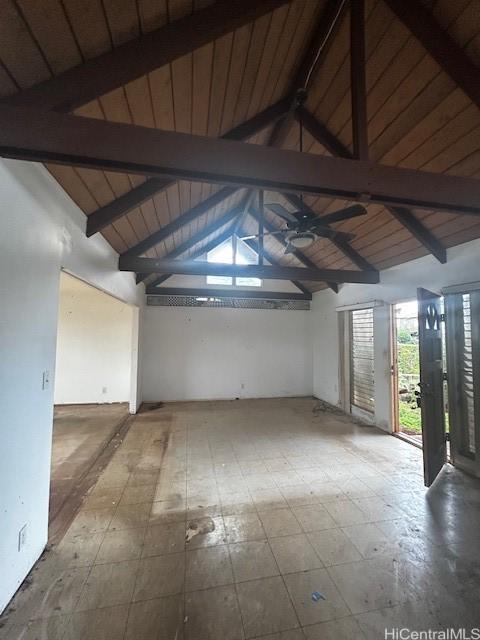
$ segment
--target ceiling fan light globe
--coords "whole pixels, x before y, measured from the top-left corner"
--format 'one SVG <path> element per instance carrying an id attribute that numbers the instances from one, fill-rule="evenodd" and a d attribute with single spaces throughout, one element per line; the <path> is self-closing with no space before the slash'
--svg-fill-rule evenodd
<path id="1" fill-rule="evenodd" d="M 308 247 L 315 242 L 316 238 L 315 234 L 307 232 L 293 234 L 288 238 L 288 242 L 297 249 L 304 249 Z"/>

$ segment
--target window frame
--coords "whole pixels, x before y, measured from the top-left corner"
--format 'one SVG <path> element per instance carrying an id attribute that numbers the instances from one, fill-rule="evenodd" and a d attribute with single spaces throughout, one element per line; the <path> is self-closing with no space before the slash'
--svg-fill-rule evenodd
<path id="1" fill-rule="evenodd" d="M 206 275 L 206 285 L 217 287 L 223 287 L 242 288 L 246 287 L 251 288 L 261 288 L 263 285 L 263 280 L 260 278 L 248 278 L 250 280 L 254 280 L 258 282 L 258 284 L 239 284 L 237 280 L 244 280 L 247 278 L 233 276 L 218 276 Z M 225 244 L 230 243 L 231 247 L 231 251 L 232 261 L 227 264 L 237 265 L 238 241 L 241 242 L 247 253 L 250 252 L 257 256 L 257 260 L 258 262 L 258 254 L 242 240 L 235 235 L 232 235 L 231 237 L 223 241 L 221 244 L 207 252 L 207 262 L 215 264 L 214 260 L 209 260 L 209 255 L 211 254 Z M 231 282 L 216 282 L 214 281 L 220 278 L 228 278 Z M 256 264 L 257 262 L 247 263 L 248 264 Z"/>

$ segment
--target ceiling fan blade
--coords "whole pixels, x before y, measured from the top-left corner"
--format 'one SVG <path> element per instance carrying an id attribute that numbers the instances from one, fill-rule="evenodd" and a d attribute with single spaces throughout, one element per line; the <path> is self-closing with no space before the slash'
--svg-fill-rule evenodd
<path id="1" fill-rule="evenodd" d="M 289 211 L 279 203 L 270 203 L 265 205 L 267 207 L 274 213 L 278 216 L 284 219 L 289 222 L 297 223 L 298 221 L 296 217 Z"/>
<path id="2" fill-rule="evenodd" d="M 354 233 L 340 232 L 338 231 L 334 233 L 334 239 L 341 240 L 348 242 L 349 242 L 355 239 L 356 235 Z"/>
<path id="3" fill-rule="evenodd" d="M 250 235 L 238 238 L 241 240 L 245 240 L 256 239 L 256 238 L 268 236 L 273 235 L 277 235 L 282 234 L 287 232 L 289 230 L 277 230 L 279 231 L 270 232 L 266 232 L 262 234 L 258 234 Z"/>
<path id="4" fill-rule="evenodd" d="M 329 224 L 349 219 L 360 216 L 366 215 L 367 211 L 365 207 L 357 204 L 337 211 L 323 216 L 320 219 L 321 224 Z"/>
<path id="5" fill-rule="evenodd" d="M 338 231 L 332 228 L 323 225 L 319 223 L 317 224 L 311 225 L 309 229 L 318 236 L 330 239 L 336 239 L 345 241 L 349 241 L 355 238 L 355 234 Z"/>

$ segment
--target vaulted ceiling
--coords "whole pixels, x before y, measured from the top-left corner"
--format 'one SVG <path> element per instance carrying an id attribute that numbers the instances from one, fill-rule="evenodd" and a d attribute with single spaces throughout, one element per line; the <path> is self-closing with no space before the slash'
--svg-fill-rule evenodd
<path id="1" fill-rule="evenodd" d="M 294 93 L 302 66 L 312 53 L 312 43 L 336 6 L 339 17 L 325 41 L 309 79 L 304 122 L 303 151 L 314 154 L 350 157 L 353 152 L 350 53 L 350 10 L 348 2 L 292 0 L 185 54 L 73 110 L 76 115 L 192 134 L 221 137 Z M 365 0 L 365 58 L 369 159 L 387 165 L 467 177 L 480 178 L 480 109 L 462 77 L 455 78 L 452 69 L 441 64 L 420 34 L 391 10 L 399 3 L 394 0 Z M 213 4 L 207 0 L 1 0 L 0 43 L 0 95 L 10 97 L 142 36 Z M 309 263 L 328 269 L 361 269 L 362 260 L 379 270 L 431 253 L 444 260 L 444 249 L 480 236 L 480 217 L 414 208 L 399 215 L 384 206 L 366 202 L 368 215 L 334 225 L 336 229 L 355 233 L 348 250 L 324 238 L 303 251 L 303 263 L 297 254 L 284 255 L 283 245 L 274 237 L 265 237 L 265 248 L 272 259 L 283 265 L 300 266 Z M 249 192 L 244 188 L 232 189 L 228 196 L 212 200 L 212 207 L 200 206 L 226 187 L 181 179 L 152 192 L 100 230 L 120 255 L 161 230 L 168 231 L 138 256 L 193 258 L 234 228 Z M 49 171 L 86 214 L 98 221 L 107 206 L 146 183 L 143 176 L 96 169 L 48 164 Z M 480 6 L 477 0 L 407 1 L 419 6 L 477 71 L 480 64 Z M 269 123 L 240 136 L 247 144 L 274 145 L 293 150 L 299 150 L 299 114 L 278 120 L 281 109 Z M 306 195 L 305 201 L 318 217 L 351 203 L 342 200 Z M 277 193 L 265 191 L 265 202 L 277 201 L 294 210 L 293 204 Z M 256 233 L 258 222 L 247 212 L 241 226 L 248 233 Z M 283 226 L 282 221 L 267 210 L 265 222 L 276 228 Z M 184 225 L 169 226 L 196 206 Z M 312 291 L 327 286 L 319 282 L 303 283 Z M 235 209 L 237 217 L 227 217 Z"/>

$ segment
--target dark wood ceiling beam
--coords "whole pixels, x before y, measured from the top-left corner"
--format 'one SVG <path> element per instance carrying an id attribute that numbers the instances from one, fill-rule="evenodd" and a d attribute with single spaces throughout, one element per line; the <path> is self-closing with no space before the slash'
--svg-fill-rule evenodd
<path id="1" fill-rule="evenodd" d="M 446 249 L 442 244 L 422 223 L 407 207 L 390 206 L 386 203 L 384 208 L 396 219 L 441 263 L 446 263 L 447 259 L 447 253 Z M 300 107 L 297 112 L 297 118 L 301 119 L 303 124 L 312 136 L 321 144 L 335 157 L 347 159 L 352 159 L 353 155 L 349 149 L 328 130 L 324 124 L 319 121 L 304 107 Z M 347 243 L 336 241 L 337 246 L 352 260 L 354 257 L 352 246 Z"/>
<path id="2" fill-rule="evenodd" d="M 353 156 L 358 159 L 368 160 L 368 133 L 365 58 L 365 0 L 350 0 L 350 58 L 351 80 L 352 125 L 353 133 Z"/>
<path id="3" fill-rule="evenodd" d="M 230 141 L 142 127 L 32 109 L 0 106 L 0 155 L 11 158 L 73 165 L 115 171 L 219 183 L 287 192 L 309 193 L 355 201 L 361 199 L 397 206 L 413 206 L 422 208 L 480 215 L 480 180 L 375 164 L 371 162 L 334 158 Z"/>
<path id="4" fill-rule="evenodd" d="M 294 77 L 291 83 L 289 92 L 291 96 L 291 107 L 288 115 L 277 122 L 271 134 L 269 141 L 269 146 L 281 146 L 292 122 L 294 111 L 297 106 L 297 95 L 300 89 L 306 89 L 313 71 L 321 62 L 328 50 L 328 44 L 332 39 L 341 19 L 344 10 L 347 4 L 346 0 L 327 0 L 305 51 L 299 63 Z"/>
<path id="5" fill-rule="evenodd" d="M 263 253 L 264 257 L 271 265 L 275 266 L 279 266 L 282 264 L 263 247 Z M 241 240 L 248 246 L 259 255 L 260 249 L 259 243 L 255 240 L 250 238 L 250 239 Z M 291 282 L 299 289 L 304 293 L 312 293 L 299 281 L 292 280 Z M 244 230 L 240 230 L 240 235 L 248 235 Z"/>
<path id="6" fill-rule="evenodd" d="M 140 256 L 150 249 L 153 248 L 168 237 L 186 225 L 192 222 L 216 206 L 220 204 L 236 192 L 238 190 L 233 187 L 224 187 L 211 196 L 190 209 L 157 231 L 150 235 L 134 246 L 125 251 L 122 255 L 136 256 Z"/>
<path id="7" fill-rule="evenodd" d="M 235 221 L 233 224 L 209 243 L 191 254 L 190 260 L 194 260 L 202 255 L 206 254 L 233 235 L 236 231 L 237 225 Z M 178 257 L 193 246 L 192 239 L 170 252 L 166 257 L 168 259 L 174 259 Z M 151 288 L 157 286 L 171 277 L 171 274 L 165 274 L 157 279 L 148 286 Z M 245 240 L 243 241 L 258 254 L 258 244 L 253 240 Z M 299 282 L 293 281 L 291 282 L 304 293 L 311 294 L 311 292 Z M 265 251 L 264 252 L 265 257 L 271 264 L 275 264 L 275 258 Z M 194 244 L 200 241 L 197 236 L 193 238 Z M 218 229 L 218 225 L 214 222 L 214 230 Z M 235 209 L 236 212 L 240 209 Z"/>
<path id="8" fill-rule="evenodd" d="M 133 209 L 162 191 L 175 184 L 176 180 L 157 178 L 149 178 L 142 184 L 104 206 L 93 212 L 88 216 L 86 234 L 90 236 L 111 224 Z M 221 137 L 227 139 L 240 141 L 247 139 L 278 120 L 289 109 L 290 103 L 289 97 L 279 101 L 243 123 L 235 127 Z"/>
<path id="9" fill-rule="evenodd" d="M 214 239 L 191 254 L 190 259 L 193 260 L 209 252 L 230 237 L 234 231 L 234 225 L 231 226 L 221 233 Z M 156 287 L 170 278 L 172 274 L 165 274 L 152 281 L 147 287 Z M 175 249 L 164 257 L 169 259 L 173 259 L 179 255 Z"/>
<path id="10" fill-rule="evenodd" d="M 195 276 L 205 276 L 209 275 L 218 276 L 307 281 L 333 282 L 342 283 L 346 282 L 375 284 L 379 282 L 379 276 L 378 272 L 321 269 L 315 268 L 255 265 L 237 265 L 196 261 L 160 260 L 153 258 L 132 257 L 128 256 L 124 257 L 119 256 L 119 270 L 141 273 L 173 274 Z"/>
<path id="11" fill-rule="evenodd" d="M 331 133 L 329 129 L 303 106 L 300 106 L 296 112 L 296 118 L 301 121 L 302 125 L 310 134 L 317 141 L 329 151 L 332 156 L 347 159 L 353 159 L 353 153 L 337 138 Z"/>
<path id="12" fill-rule="evenodd" d="M 128 192 L 96 210 L 89 215 L 87 219 L 86 232 L 87 237 L 91 236 L 105 228 L 158 193 L 175 184 L 175 180 L 159 178 L 151 178 Z"/>
<path id="13" fill-rule="evenodd" d="M 179 245 L 173 250 L 167 254 L 166 259 L 171 260 L 179 257 L 200 242 L 204 240 L 224 226 L 235 220 L 241 211 L 240 207 L 235 207 L 222 216 L 193 235 L 190 238 Z M 201 248 L 200 253 L 196 252 L 191 256 L 191 261 L 214 248 L 232 234 L 235 222 L 231 226 L 205 246 Z M 137 278 L 137 283 L 142 281 L 149 275 L 141 273 Z M 165 280 L 173 274 L 167 274 L 167 277 L 163 276 L 157 280 Z M 159 284 L 156 280 L 152 285 Z"/>
<path id="14" fill-rule="evenodd" d="M 453 39 L 438 23 L 432 13 L 418 0 L 385 0 L 390 8 L 420 42 L 440 66 L 479 108 L 480 106 L 480 70 Z"/>
<path id="15" fill-rule="evenodd" d="M 201 297 L 229 298 L 250 299 L 285 300 L 303 300 L 308 301 L 312 300 L 312 294 L 308 291 L 300 293 L 274 292 L 259 290 L 225 289 L 181 288 L 153 288 L 149 286 L 145 292 L 149 295 L 184 296 Z"/>
<path id="16" fill-rule="evenodd" d="M 33 106 L 44 109 L 68 112 L 165 65 L 245 25 L 287 3 L 289 0 L 245 0 L 239 1 L 219 0 L 205 8 L 144 35 L 67 71 L 62 74 L 13 96 L 4 99 L 5 104 Z"/>
<path id="17" fill-rule="evenodd" d="M 300 263 L 309 268 L 318 268 L 318 265 L 317 265 L 298 249 L 291 248 L 291 253 Z M 278 229 L 266 219 L 264 219 L 264 225 L 266 230 L 270 233 L 278 231 Z M 278 235 L 271 236 L 281 245 L 286 248 L 288 244 L 284 238 Z M 327 282 L 328 286 L 336 293 L 338 293 L 338 284 L 333 282 Z M 254 218 L 258 220 L 258 211 L 253 208 L 250 208 L 250 213 Z"/>

